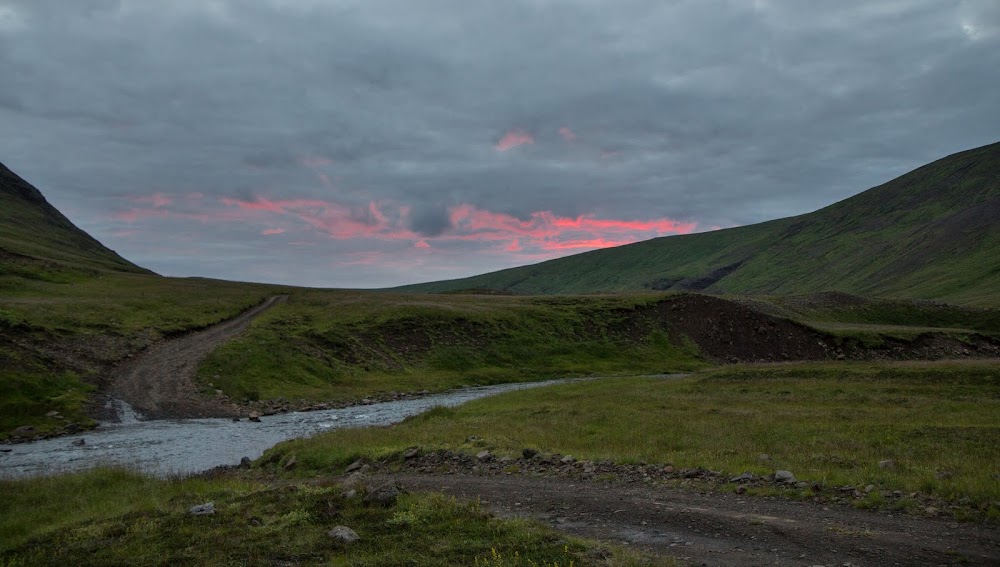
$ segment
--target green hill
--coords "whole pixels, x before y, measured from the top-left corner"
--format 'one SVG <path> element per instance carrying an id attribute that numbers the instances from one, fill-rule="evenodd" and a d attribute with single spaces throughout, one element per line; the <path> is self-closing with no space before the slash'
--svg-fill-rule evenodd
<path id="1" fill-rule="evenodd" d="M 710 293 L 782 295 L 823 291 L 837 291 L 869 296 L 934 299 L 973 305 L 997 305 L 1000 299 L 1000 142 L 948 156 L 865 192 L 812 213 L 741 227 L 697 234 L 665 237 L 462 279 L 405 286 L 396 291 L 431 292 L 486 290 L 524 294 L 560 294 L 657 290 L 702 291 Z"/>
<path id="2" fill-rule="evenodd" d="M 105 272 L 151 273 L 125 260 L 77 227 L 47 201 L 37 189 L 0 164 L 0 275 L 14 275 L 35 279 L 60 281 L 75 275 L 90 275 Z"/>

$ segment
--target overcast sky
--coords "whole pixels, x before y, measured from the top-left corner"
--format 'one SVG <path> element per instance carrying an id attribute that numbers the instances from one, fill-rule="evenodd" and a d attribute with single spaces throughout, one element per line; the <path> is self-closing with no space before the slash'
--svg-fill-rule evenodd
<path id="1" fill-rule="evenodd" d="M 941 156 L 1000 140 L 1000 3 L 995 0 L 755 0 L 398 0 L 0 0 L 0 161 L 35 185 L 75 223 L 127 258 L 160 273 L 336 287 L 373 287 L 458 277 L 652 237 L 747 224 L 811 211 L 874 186 Z"/>

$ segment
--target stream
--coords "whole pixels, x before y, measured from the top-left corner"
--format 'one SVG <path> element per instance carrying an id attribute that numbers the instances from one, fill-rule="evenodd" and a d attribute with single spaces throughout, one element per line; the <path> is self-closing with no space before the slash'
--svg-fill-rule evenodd
<path id="1" fill-rule="evenodd" d="M 330 429 L 389 425 L 437 406 L 452 407 L 473 400 L 505 392 L 540 387 L 579 379 L 472 387 L 411 399 L 329 410 L 287 413 L 261 417 L 259 423 L 244 419 L 238 422 L 228 418 L 161 420 L 142 420 L 125 403 L 118 401 L 121 423 L 101 424 L 98 428 L 80 434 L 0 447 L 0 463 L 0 478 L 40 476 L 107 465 L 124 466 L 162 477 L 197 473 L 222 465 L 237 465 L 244 456 L 255 460 L 267 449 L 282 441 L 310 436 Z"/>

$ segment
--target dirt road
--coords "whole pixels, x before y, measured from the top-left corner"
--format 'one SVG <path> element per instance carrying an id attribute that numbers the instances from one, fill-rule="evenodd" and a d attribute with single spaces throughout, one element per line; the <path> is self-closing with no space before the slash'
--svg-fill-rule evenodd
<path id="1" fill-rule="evenodd" d="M 379 477 L 377 481 L 396 481 L 411 490 L 438 491 L 464 499 L 479 499 L 499 515 L 533 517 L 574 535 L 643 548 L 656 554 L 675 557 L 693 565 L 730 566 L 761 565 L 856 565 L 1000 565 L 1000 529 L 986 525 L 882 512 L 858 510 L 848 506 L 824 506 L 818 503 L 714 493 L 639 484 L 624 486 L 572 479 L 400 473 Z"/>
<path id="2" fill-rule="evenodd" d="M 155 345 L 115 371 L 112 378 L 111 395 L 125 401 L 145 418 L 154 419 L 186 417 L 224 417 L 236 414 L 236 408 L 224 399 L 208 397 L 198 392 L 193 379 L 199 363 L 216 348 L 244 331 L 252 320 L 275 305 L 286 300 L 287 296 L 276 296 L 234 318 L 201 331 Z"/>

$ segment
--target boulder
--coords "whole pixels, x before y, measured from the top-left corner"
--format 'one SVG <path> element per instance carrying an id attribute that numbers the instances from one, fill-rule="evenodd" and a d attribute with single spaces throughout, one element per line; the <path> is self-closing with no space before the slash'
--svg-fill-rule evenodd
<path id="1" fill-rule="evenodd" d="M 210 515 L 215 514 L 214 502 L 210 502 L 203 504 L 194 506 L 189 509 L 189 513 L 192 515 Z"/>
<path id="2" fill-rule="evenodd" d="M 798 482 L 794 475 L 790 471 L 782 470 L 776 470 L 774 474 L 774 481 L 780 483 L 792 484 Z"/>
<path id="3" fill-rule="evenodd" d="M 350 473 L 357 471 L 362 468 L 365 464 L 363 460 L 359 459 L 354 462 L 348 466 L 345 472 Z"/>
<path id="4" fill-rule="evenodd" d="M 522 451 L 522 456 L 526 459 L 531 459 L 538 455 L 539 451 L 535 449 L 531 448 L 524 448 Z"/>
<path id="5" fill-rule="evenodd" d="M 370 491 L 364 498 L 364 502 L 371 505 L 375 505 L 387 508 L 394 506 L 400 495 L 404 494 L 404 490 L 400 485 L 393 483 L 382 486 Z"/>
<path id="6" fill-rule="evenodd" d="M 750 482 L 754 480 L 754 475 L 749 472 L 745 472 L 745 473 L 729 479 L 729 483 L 743 483 Z"/>
<path id="7" fill-rule="evenodd" d="M 477 460 L 481 462 L 488 462 L 493 459 L 493 455 L 487 450 L 483 450 L 476 455 Z"/>
<path id="8" fill-rule="evenodd" d="M 248 420 L 252 422 L 259 422 L 261 421 L 260 416 L 261 415 L 256 412 L 251 412 L 248 417 Z"/>
<path id="9" fill-rule="evenodd" d="M 420 449 L 417 447 L 411 447 L 406 450 L 403 454 L 403 459 L 410 460 L 415 458 L 420 455 Z"/>
<path id="10" fill-rule="evenodd" d="M 247 469 L 251 468 L 252 462 L 252 461 L 249 457 L 245 456 L 241 459 L 240 463 L 240 467 L 246 469 Z"/>
<path id="11" fill-rule="evenodd" d="M 328 532 L 327 536 L 336 541 L 347 544 L 351 544 L 360 540 L 360 536 L 352 529 L 346 526 L 336 526 Z"/>
<path id="12" fill-rule="evenodd" d="M 896 469 L 896 461 L 889 459 L 878 462 L 879 468 L 886 469 Z"/>

